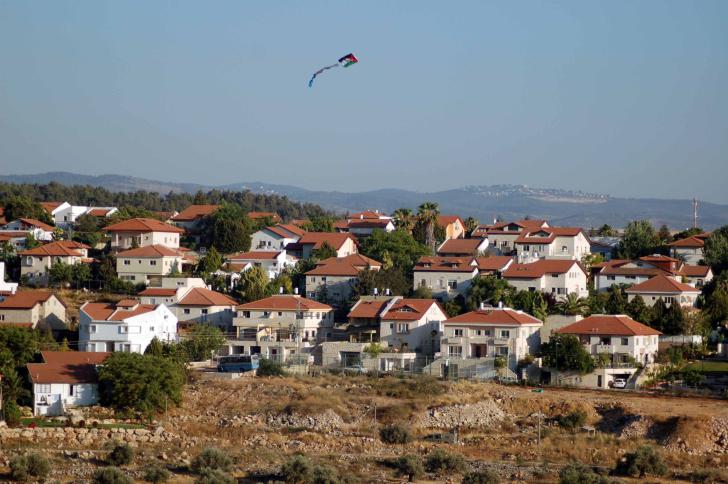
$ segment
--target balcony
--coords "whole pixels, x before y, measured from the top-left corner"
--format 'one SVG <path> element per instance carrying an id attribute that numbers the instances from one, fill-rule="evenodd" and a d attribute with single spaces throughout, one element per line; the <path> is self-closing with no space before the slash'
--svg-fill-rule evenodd
<path id="1" fill-rule="evenodd" d="M 491 344 L 498 346 L 505 346 L 509 345 L 509 338 L 497 338 L 497 337 L 491 339 Z"/>

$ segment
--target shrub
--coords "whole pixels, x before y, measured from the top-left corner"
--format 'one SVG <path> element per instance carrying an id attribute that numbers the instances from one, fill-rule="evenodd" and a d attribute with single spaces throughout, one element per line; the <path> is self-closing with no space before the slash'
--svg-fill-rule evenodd
<path id="1" fill-rule="evenodd" d="M 615 469 L 618 474 L 641 478 L 647 475 L 652 475 L 661 476 L 667 473 L 667 468 L 661 456 L 654 447 L 648 446 L 641 446 L 635 451 L 627 454 L 619 460 Z"/>
<path id="2" fill-rule="evenodd" d="M 608 479 L 595 473 L 590 467 L 578 462 L 573 462 L 562 469 L 559 475 L 559 484 L 606 484 L 610 481 Z"/>
<path id="3" fill-rule="evenodd" d="M 405 426 L 397 424 L 383 427 L 380 430 L 380 437 L 383 442 L 390 444 L 405 444 L 411 441 L 412 437 L 409 428 Z"/>
<path id="4" fill-rule="evenodd" d="M 17 456 L 11 460 L 10 464 L 11 474 L 11 478 L 17 481 L 26 481 L 30 477 L 38 478 L 42 480 L 50 473 L 51 467 L 48 459 L 44 456 L 35 452 L 31 452 L 22 456 Z"/>
<path id="5" fill-rule="evenodd" d="M 466 466 L 465 461 L 462 455 L 457 453 L 450 453 L 440 449 L 436 449 L 428 455 L 425 462 L 425 466 L 428 472 L 438 473 L 445 472 L 463 472 Z"/>
<path id="6" fill-rule="evenodd" d="M 3 414 L 6 422 L 8 426 L 12 427 L 16 426 L 20 423 L 21 419 L 21 412 L 19 407 L 14 400 L 7 400 L 3 405 Z"/>
<path id="7" fill-rule="evenodd" d="M 134 456 L 134 451 L 130 445 L 126 443 L 116 443 L 113 447 L 106 460 L 112 465 L 117 466 L 122 466 L 130 464 L 133 460 Z"/>
<path id="8" fill-rule="evenodd" d="M 462 479 L 462 484 L 497 484 L 500 482 L 500 478 L 497 473 L 491 470 L 484 470 L 468 472 Z"/>
<path id="9" fill-rule="evenodd" d="M 585 424 L 587 415 L 583 410 L 577 410 L 565 415 L 560 415 L 557 419 L 558 424 L 562 427 L 568 429 L 573 430 L 577 429 Z"/>
<path id="10" fill-rule="evenodd" d="M 194 483 L 197 484 L 235 484 L 235 479 L 231 476 L 225 472 L 220 469 L 216 469 L 204 468 Z"/>
<path id="11" fill-rule="evenodd" d="M 296 455 L 283 464 L 281 471 L 281 474 L 286 483 L 307 483 L 311 481 L 313 476 L 313 467 L 310 461 L 307 457 L 300 455 Z"/>
<path id="12" fill-rule="evenodd" d="M 259 366 L 256 372 L 256 376 L 264 377 L 279 376 L 285 376 L 286 373 L 281 363 L 277 361 L 269 359 L 260 359 Z"/>
<path id="13" fill-rule="evenodd" d="M 96 471 L 93 476 L 92 480 L 93 484 L 133 484 L 133 480 L 126 475 L 117 467 L 106 467 Z"/>
<path id="14" fill-rule="evenodd" d="M 398 475 L 406 476 L 410 482 L 412 482 L 422 476 L 424 472 L 422 461 L 417 455 L 406 455 L 401 457 L 400 457 L 394 461 L 394 466 L 397 471 Z"/>
<path id="15" fill-rule="evenodd" d="M 341 480 L 336 469 L 332 467 L 324 465 L 316 465 L 313 470 L 313 475 L 312 484 L 339 484 Z"/>
<path id="16" fill-rule="evenodd" d="M 220 470 L 224 472 L 229 472 L 232 468 L 232 459 L 225 453 L 219 449 L 215 448 L 206 448 L 192 461 L 191 468 L 195 473 L 202 474 L 207 470 Z"/>
<path id="17" fill-rule="evenodd" d="M 165 482 L 169 479 L 171 475 L 169 471 L 165 468 L 155 464 L 152 464 L 145 469 L 144 476 L 144 480 L 156 484 L 160 483 Z"/>

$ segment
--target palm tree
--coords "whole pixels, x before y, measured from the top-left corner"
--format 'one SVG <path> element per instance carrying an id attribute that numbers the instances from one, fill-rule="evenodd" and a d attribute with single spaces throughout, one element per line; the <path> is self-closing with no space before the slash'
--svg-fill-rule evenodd
<path id="1" fill-rule="evenodd" d="M 567 315 L 574 315 L 583 314 L 588 307 L 587 300 L 579 297 L 577 293 L 569 293 L 566 298 L 561 300 L 555 305 L 560 314 Z"/>
<path id="2" fill-rule="evenodd" d="M 425 229 L 425 239 L 426 245 L 430 247 L 434 254 L 436 242 L 434 233 L 436 225 L 438 221 L 438 217 L 440 213 L 438 204 L 433 202 L 424 202 L 419 206 L 417 215 L 418 221 L 422 224 Z"/>
<path id="3" fill-rule="evenodd" d="M 403 230 L 411 234 L 414 227 L 415 221 L 414 215 L 411 209 L 407 208 L 399 208 L 393 212 L 394 222 L 397 229 Z"/>

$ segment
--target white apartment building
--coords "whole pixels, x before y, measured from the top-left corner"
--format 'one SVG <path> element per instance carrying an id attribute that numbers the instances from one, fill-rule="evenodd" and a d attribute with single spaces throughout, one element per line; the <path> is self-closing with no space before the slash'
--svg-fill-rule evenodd
<path id="1" fill-rule="evenodd" d="M 380 315 L 380 321 L 379 340 L 382 345 L 402 352 L 414 352 L 426 355 L 432 356 L 439 351 L 441 323 L 447 319 L 447 315 L 437 301 L 433 299 L 410 299 L 398 298 L 395 302 L 389 305 L 384 313 Z"/>
<path id="2" fill-rule="evenodd" d="M 572 293 L 576 294 L 580 297 L 588 297 L 587 275 L 582 265 L 577 260 L 541 259 L 534 262 L 523 264 L 512 264 L 502 273 L 502 277 L 519 290 L 539 291 L 552 294 L 558 298 L 563 298 Z"/>

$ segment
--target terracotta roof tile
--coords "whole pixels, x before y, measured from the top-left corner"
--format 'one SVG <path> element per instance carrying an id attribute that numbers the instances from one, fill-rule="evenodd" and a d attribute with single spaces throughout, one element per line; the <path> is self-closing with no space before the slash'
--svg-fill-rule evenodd
<path id="1" fill-rule="evenodd" d="M 4 300 L 0 301 L 0 309 L 30 309 L 39 304 L 47 301 L 54 295 L 51 291 L 37 290 L 21 290 L 11 295 L 7 294 L 3 295 Z M 64 301 L 58 300 L 63 304 Z"/>
<path id="2" fill-rule="evenodd" d="M 313 249 L 319 249 L 325 241 L 336 250 L 340 249 L 349 238 L 356 243 L 356 238 L 348 233 L 322 232 L 307 232 L 302 235 L 298 242 L 300 245 L 313 245 Z"/>
<path id="3" fill-rule="evenodd" d="M 54 231 L 55 229 L 54 227 L 38 220 L 29 218 L 20 218 L 19 220 L 25 225 L 39 228 L 45 231 L 50 232 Z"/>
<path id="4" fill-rule="evenodd" d="M 400 299 L 392 305 L 386 313 L 382 316 L 382 320 L 411 321 L 416 321 L 422 318 L 433 305 L 440 307 L 438 302 L 433 299 Z"/>
<path id="5" fill-rule="evenodd" d="M 514 263 L 513 257 L 509 256 L 491 256 L 487 257 L 479 257 L 475 259 L 479 271 L 502 271 L 506 269 L 510 264 Z"/>
<path id="6" fill-rule="evenodd" d="M 332 309 L 331 306 L 309 299 L 300 296 L 290 295 L 275 295 L 270 297 L 248 303 L 238 305 L 236 309 L 243 310 L 282 310 L 295 311 L 299 309 L 303 311 L 314 310 L 321 310 L 326 311 Z"/>
<path id="7" fill-rule="evenodd" d="M 280 220 L 280 216 L 274 212 L 260 212 L 250 211 L 247 215 L 250 219 L 255 220 L 266 218 L 271 218 L 274 222 Z"/>
<path id="8" fill-rule="evenodd" d="M 693 236 L 687 238 L 676 241 L 669 244 L 668 245 L 672 247 L 677 247 L 698 248 L 703 248 L 705 244 L 704 238 Z"/>
<path id="9" fill-rule="evenodd" d="M 657 293 L 678 294 L 684 292 L 689 292 L 698 293 L 701 291 L 689 285 L 677 281 L 671 277 L 659 275 L 640 283 L 632 286 L 625 290 L 626 293 Z"/>
<path id="10" fill-rule="evenodd" d="M 376 318 L 380 315 L 382 311 L 391 300 L 390 296 L 381 298 L 373 299 L 360 299 L 346 316 L 349 318 Z"/>
<path id="11" fill-rule="evenodd" d="M 58 352 L 41 352 L 45 363 L 31 363 L 26 365 L 32 382 L 39 384 L 62 383 L 72 384 L 91 383 L 98 383 L 98 377 L 96 366 L 102 364 L 111 353 L 101 352 L 90 352 L 60 351 Z"/>
<path id="12" fill-rule="evenodd" d="M 84 256 L 81 252 L 71 249 L 68 244 L 64 242 L 57 241 L 45 244 L 31 249 L 27 249 L 19 252 L 19 255 L 24 256 L 49 257 L 53 256 L 56 257 L 69 257 L 71 256 L 80 257 Z"/>
<path id="13" fill-rule="evenodd" d="M 138 294 L 141 296 L 154 297 L 171 297 L 176 295 L 178 289 L 172 288 L 147 288 Z"/>
<path id="14" fill-rule="evenodd" d="M 550 259 L 542 259 L 531 263 L 523 264 L 513 263 L 503 273 L 503 278 L 527 278 L 529 279 L 541 277 L 546 274 L 560 274 L 567 273 L 576 264 L 580 270 L 584 271 L 583 267 L 576 261 L 572 260 Z"/>
<path id="15" fill-rule="evenodd" d="M 323 276 L 357 276 L 360 271 L 368 268 L 373 269 L 377 269 L 381 268 L 381 263 L 375 260 L 359 254 L 352 254 L 348 256 L 340 258 L 332 257 L 319 262 L 315 268 L 305 273 L 309 276 L 319 275 Z"/>
<path id="16" fill-rule="evenodd" d="M 107 226 L 102 230 L 109 232 L 142 232 L 140 233 L 151 232 L 178 233 L 182 233 L 183 230 L 155 219 L 149 218 L 133 218 Z"/>
<path id="17" fill-rule="evenodd" d="M 442 227 L 444 227 L 448 225 L 453 224 L 458 221 L 460 221 L 462 226 L 462 220 L 459 216 L 455 215 L 439 215 L 437 221 L 438 225 Z"/>
<path id="18" fill-rule="evenodd" d="M 213 214 L 221 205 L 191 205 L 183 210 L 178 214 L 171 218 L 176 221 L 193 221 L 200 218 Z"/>
<path id="19" fill-rule="evenodd" d="M 471 256 L 475 254 L 479 251 L 483 251 L 488 248 L 485 239 L 475 238 L 468 238 L 466 239 L 448 239 L 437 250 L 438 254 L 453 254 L 465 256 Z"/>
<path id="20" fill-rule="evenodd" d="M 137 304 L 128 308 L 118 306 L 112 303 L 87 303 L 80 307 L 80 311 L 85 312 L 93 321 L 122 321 L 128 318 L 154 311 L 158 307 L 153 305 L 139 304 L 136 300 Z"/>
<path id="21" fill-rule="evenodd" d="M 689 277 L 704 277 L 708 276 L 711 270 L 710 266 L 690 265 L 684 264 L 680 270 L 680 274 Z"/>
<path id="22" fill-rule="evenodd" d="M 471 264 L 474 258 L 470 257 L 454 257 L 424 256 L 419 259 L 414 268 L 414 272 L 472 272 L 476 270 Z"/>
<path id="23" fill-rule="evenodd" d="M 57 208 L 65 202 L 51 201 L 49 202 L 40 202 L 40 204 L 47 212 L 51 213 Z"/>
<path id="24" fill-rule="evenodd" d="M 154 245 L 140 247 L 123 251 L 116 255 L 119 257 L 147 257 L 151 258 L 164 257 L 182 257 L 182 254 L 178 251 L 162 245 L 156 244 Z"/>
<path id="25" fill-rule="evenodd" d="M 532 325 L 543 325 L 542 321 L 528 314 L 508 308 L 494 308 L 490 309 L 482 309 L 466 313 L 446 320 L 444 324 L 486 324 L 511 326 Z"/>
<path id="26" fill-rule="evenodd" d="M 650 327 L 635 321 L 629 317 L 624 315 L 593 315 L 579 321 L 555 330 L 554 333 L 581 335 L 603 335 L 626 336 L 643 336 L 660 335 L 662 333 Z"/>
<path id="27" fill-rule="evenodd" d="M 227 256 L 227 260 L 231 262 L 253 260 L 273 260 L 277 258 L 281 252 L 279 251 L 250 251 L 248 252 L 243 252 L 237 253 Z"/>
<path id="28" fill-rule="evenodd" d="M 193 288 L 185 294 L 185 295 L 178 303 L 178 305 L 193 306 L 236 306 L 238 302 L 226 295 L 221 293 L 204 288 Z"/>

